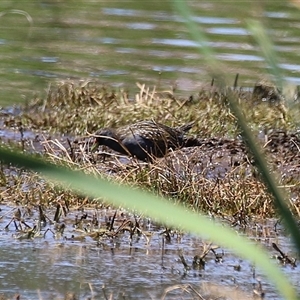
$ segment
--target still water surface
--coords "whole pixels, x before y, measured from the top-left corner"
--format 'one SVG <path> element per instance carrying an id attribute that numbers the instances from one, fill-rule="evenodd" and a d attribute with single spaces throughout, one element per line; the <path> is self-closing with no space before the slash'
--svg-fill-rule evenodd
<path id="1" fill-rule="evenodd" d="M 10 105 L 30 99 L 36 95 L 43 95 L 47 86 L 56 80 L 93 78 L 123 88 L 136 89 L 135 82 L 141 82 L 151 86 L 156 85 L 161 91 L 175 87 L 179 91 L 186 94 L 194 92 L 204 83 L 209 83 L 211 79 L 206 61 L 197 45 L 188 32 L 182 18 L 170 1 L 74 1 L 10 1 L 0 2 L 0 41 L 1 66 L 0 70 L 1 90 L 0 104 Z M 253 19 L 261 21 L 268 30 L 268 35 L 273 41 L 279 57 L 279 62 L 284 76 L 295 85 L 300 83 L 299 45 L 300 11 L 287 1 L 187 1 L 192 12 L 197 26 L 205 32 L 208 44 L 222 63 L 222 68 L 228 75 L 228 79 L 233 82 L 236 72 L 240 74 L 240 86 L 252 86 L 259 77 L 267 72 L 263 57 L 247 25 Z"/>

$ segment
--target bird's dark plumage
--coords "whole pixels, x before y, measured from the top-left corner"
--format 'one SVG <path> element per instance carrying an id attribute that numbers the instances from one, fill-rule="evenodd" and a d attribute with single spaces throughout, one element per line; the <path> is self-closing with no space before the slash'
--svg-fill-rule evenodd
<path id="1" fill-rule="evenodd" d="M 189 123 L 179 127 L 170 127 L 154 121 L 152 120 L 148 120 L 144 121 L 141 121 L 131 125 L 118 128 L 118 129 L 107 128 L 101 129 L 95 133 L 95 142 L 93 148 L 94 149 L 100 145 L 104 145 L 120 153 L 127 155 L 131 155 L 141 160 L 148 161 L 155 157 L 163 157 L 167 152 L 169 148 L 174 149 L 183 147 L 186 144 L 192 145 L 191 139 L 185 137 L 185 133 L 193 127 L 193 123 Z"/>

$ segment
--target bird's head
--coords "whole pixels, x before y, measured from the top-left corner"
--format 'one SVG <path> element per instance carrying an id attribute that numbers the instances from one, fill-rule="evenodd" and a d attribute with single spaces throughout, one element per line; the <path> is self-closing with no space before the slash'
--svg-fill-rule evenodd
<path id="1" fill-rule="evenodd" d="M 91 150 L 92 150 L 93 153 L 100 145 L 105 145 L 110 147 L 112 143 L 116 143 L 117 139 L 117 138 L 116 134 L 114 130 L 110 128 L 105 128 L 98 130 L 95 134 L 91 135 L 93 136 L 93 142 Z"/>

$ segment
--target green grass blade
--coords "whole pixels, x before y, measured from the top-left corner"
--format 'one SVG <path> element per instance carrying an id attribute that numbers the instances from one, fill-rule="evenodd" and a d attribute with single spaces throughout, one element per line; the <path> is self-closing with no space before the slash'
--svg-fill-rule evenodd
<path id="1" fill-rule="evenodd" d="M 270 72 L 274 77 L 276 81 L 276 85 L 279 87 L 282 87 L 283 80 L 283 76 L 282 75 L 281 70 L 278 65 L 278 60 L 276 51 L 274 46 L 262 24 L 259 21 L 255 20 L 248 20 L 247 25 L 249 31 L 250 31 L 260 47 L 262 53 L 264 57 L 266 62 L 269 66 L 270 68 Z"/>
<path id="2" fill-rule="evenodd" d="M 268 165 L 264 156 L 250 130 L 244 120 L 234 96 L 232 93 L 228 92 L 228 98 L 231 105 L 231 109 L 233 113 L 237 118 L 238 124 L 242 131 L 242 134 L 250 150 L 255 158 L 256 164 L 259 169 L 263 179 L 270 192 L 274 197 L 274 201 L 275 205 L 283 220 L 286 226 L 290 232 L 293 240 L 298 250 L 298 253 L 300 253 L 300 232 L 297 223 L 287 205 L 287 199 L 285 199 L 281 191 L 279 190 L 278 185 L 273 175 L 269 173 Z"/>
<path id="3" fill-rule="evenodd" d="M 235 100 L 235 96 L 229 93 L 229 100 L 231 104 L 231 108 L 237 119 L 243 135 L 247 143 L 257 162 L 258 167 L 269 190 L 272 193 L 274 197 L 275 204 L 287 227 L 291 233 L 295 244 L 297 248 L 300 254 L 300 233 L 296 222 L 287 206 L 287 202 L 278 188 L 275 180 L 268 170 L 267 164 L 265 159 L 258 147 L 256 142 L 247 126 Z M 277 61 L 277 57 L 273 46 L 262 25 L 257 21 L 252 20 L 248 22 L 249 28 L 259 44 L 265 57 L 266 61 L 269 65 L 273 75 L 276 77 L 278 84 L 282 84 L 282 76 Z M 191 35 L 199 44 L 199 48 L 208 60 L 208 64 L 213 63 L 213 67 L 216 65 L 216 61 L 213 56 L 213 52 L 207 47 L 208 43 L 198 27 L 193 22 L 191 13 L 184 0 L 174 1 L 174 4 L 177 9 L 184 18 Z M 225 85 L 225 80 L 219 69 L 217 70 L 220 71 L 219 83 L 224 89 Z M 203 45 L 207 45 L 204 48 Z"/>
<path id="4" fill-rule="evenodd" d="M 237 235 L 234 231 L 218 224 L 199 214 L 188 211 L 184 208 L 146 192 L 112 183 L 102 179 L 97 179 L 78 171 L 74 171 L 46 163 L 40 159 L 36 159 L 24 154 L 19 154 L 0 148 L 0 153 L 1 161 L 8 164 L 12 164 L 39 172 L 49 180 L 58 183 L 64 187 L 92 197 L 103 197 L 116 206 L 120 205 L 144 214 L 168 225 L 181 228 L 186 231 L 208 238 L 217 243 L 234 251 L 241 256 L 250 260 L 266 274 L 276 285 L 282 295 L 287 299 L 297 299 L 295 291 L 278 267 L 273 264 L 265 253 L 259 247 L 252 244 L 246 239 Z"/>
<path id="5" fill-rule="evenodd" d="M 180 1 L 173 1 L 173 5 L 175 9 L 179 12 L 185 22 L 189 32 L 194 41 L 198 42 L 200 52 L 204 55 L 207 65 L 210 69 L 213 76 L 213 78 L 220 78 L 221 72 L 220 62 L 215 58 L 215 54 L 211 47 L 209 47 L 208 39 L 206 37 L 204 32 L 201 27 L 196 24 L 193 20 L 193 15 L 189 8 L 184 1 L 178 0 Z"/>

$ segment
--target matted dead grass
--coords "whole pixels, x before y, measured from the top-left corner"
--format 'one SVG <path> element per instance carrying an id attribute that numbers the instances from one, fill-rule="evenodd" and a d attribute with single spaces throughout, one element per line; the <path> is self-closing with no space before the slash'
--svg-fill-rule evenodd
<path id="1" fill-rule="evenodd" d="M 41 155 L 50 161 L 97 176 L 104 176 L 132 186 L 138 186 L 196 210 L 200 210 L 213 215 L 230 216 L 234 222 L 244 223 L 250 216 L 271 217 L 275 213 L 271 198 L 261 181 L 251 158 L 239 136 L 239 132 L 235 118 L 231 113 L 226 96 L 226 90 L 220 91 L 213 87 L 204 89 L 186 99 L 178 97 L 172 92 L 160 92 L 153 88 L 138 84 L 139 91 L 131 97 L 127 91 L 118 90 L 89 81 L 76 82 L 66 81 L 50 88 L 45 99 L 36 99 L 27 105 L 18 116 L 9 116 L 3 119 L 7 127 L 43 131 L 49 133 L 56 133 L 57 138 L 44 138 L 41 143 L 43 148 Z M 300 208 L 298 175 L 295 171 L 300 162 L 299 140 L 297 134 L 289 134 L 288 131 L 295 131 L 294 112 L 289 110 L 284 102 L 259 101 L 253 97 L 252 92 L 239 89 L 235 91 L 245 118 L 264 148 L 270 163 L 270 170 L 277 172 L 279 182 L 291 196 L 290 205 L 294 213 L 299 214 Z M 105 148 L 97 154 L 90 151 L 89 134 L 102 127 L 116 127 L 136 122 L 145 119 L 152 119 L 168 125 L 175 126 L 193 121 L 194 125 L 190 133 L 203 141 L 203 146 L 173 151 L 163 158 L 155 160 L 152 164 L 141 163 L 133 158 L 123 157 Z M 28 173 L 24 176 L 8 175 L 2 170 L 3 183 L 11 182 L 9 188 L 2 188 L 1 198 L 11 201 L 35 201 L 50 205 L 62 198 L 67 199 L 68 204 L 80 205 L 83 199 L 71 193 L 62 191 L 44 183 L 37 190 L 40 180 L 35 174 Z M 24 193 L 23 185 L 27 185 L 29 189 Z M 65 135 L 70 136 L 66 141 Z"/>
<path id="2" fill-rule="evenodd" d="M 220 136 L 225 137 L 235 137 L 239 133 L 235 118 L 231 113 L 227 101 L 226 90 L 221 91 L 213 87 L 203 89 L 186 98 L 177 97 L 172 91 L 158 92 L 155 88 L 149 88 L 137 83 L 139 90 L 136 94 L 130 95 L 128 91 L 115 89 L 96 82 L 88 81 L 75 82 L 71 81 L 65 81 L 49 88 L 45 99 L 37 98 L 27 105 L 19 116 L 7 118 L 5 122 L 7 126 L 21 126 L 28 128 L 81 136 L 94 131 L 102 127 L 117 127 L 133 123 L 140 120 L 151 119 L 172 126 L 183 124 L 193 121 L 195 124 L 191 132 L 202 137 Z M 289 130 L 293 129 L 292 114 L 283 104 L 264 101 L 259 102 L 253 97 L 251 92 L 240 89 L 235 91 L 240 103 L 240 107 L 253 131 L 275 129 L 284 129 Z"/>

